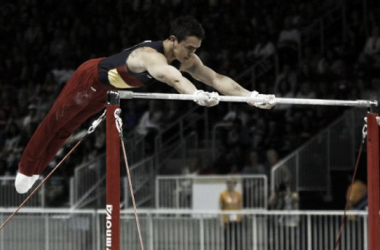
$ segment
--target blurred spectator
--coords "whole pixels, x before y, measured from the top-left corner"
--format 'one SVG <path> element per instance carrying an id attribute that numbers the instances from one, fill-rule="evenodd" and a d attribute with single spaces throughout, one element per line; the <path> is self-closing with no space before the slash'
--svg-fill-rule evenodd
<path id="1" fill-rule="evenodd" d="M 256 112 L 251 118 L 251 119 L 249 123 L 248 131 L 250 136 L 251 142 L 251 147 L 256 150 L 261 148 L 262 147 L 265 136 L 266 135 L 267 127 L 265 119 L 261 116 L 259 112 Z"/>
<path id="2" fill-rule="evenodd" d="M 278 44 L 277 49 L 278 47 L 278 51 L 280 58 L 281 64 L 285 64 L 283 63 L 286 62 L 292 65 L 296 65 L 294 64 L 297 63 L 298 59 L 298 53 L 300 42 L 301 37 L 300 32 L 292 22 L 292 21 L 291 17 L 286 17 L 284 21 L 284 27 L 281 31 L 279 35 Z"/>
<path id="3" fill-rule="evenodd" d="M 224 123 L 225 122 L 229 122 L 234 123 L 235 120 L 243 126 L 246 126 L 248 121 L 249 117 L 246 111 L 238 104 L 231 104 L 231 107 L 227 113 L 223 118 Z"/>
<path id="4" fill-rule="evenodd" d="M 230 147 L 224 146 L 220 148 L 220 155 L 214 163 L 215 169 L 217 169 L 217 173 L 220 174 L 229 174 L 233 173 L 238 174 L 236 173 L 240 172 L 243 167 L 245 159 L 244 160 L 243 153 L 241 147 L 235 146 Z"/>
<path id="5" fill-rule="evenodd" d="M 160 130 L 161 122 L 163 114 L 162 110 L 159 107 L 158 103 L 155 101 L 150 101 L 149 106 L 149 110 L 145 111 L 140 120 L 137 126 L 137 133 L 143 136 L 145 136 L 154 131 L 154 133 L 158 133 Z"/>
<path id="6" fill-rule="evenodd" d="M 2 109 L 0 109 L 0 150 L 2 150 L 4 146 L 6 138 L 6 134 L 5 133 L 8 122 L 8 120 L 6 116 L 6 112 Z"/>
<path id="7" fill-rule="evenodd" d="M 304 64 L 300 65 L 298 73 L 298 79 L 299 83 L 305 82 L 306 81 L 311 81 L 316 78 L 315 77 L 314 71 L 312 69 L 311 65 L 307 64 Z"/>
<path id="8" fill-rule="evenodd" d="M 361 93 L 361 97 L 362 99 L 371 100 L 379 100 L 380 98 L 380 78 L 373 78 L 368 81 Z"/>
<path id="9" fill-rule="evenodd" d="M 316 95 L 314 91 L 312 90 L 310 82 L 306 82 L 308 81 L 302 83 L 300 89 L 296 95 L 296 98 L 314 99 L 316 98 Z"/>
<path id="10" fill-rule="evenodd" d="M 64 205 L 64 204 L 68 202 L 68 194 L 69 196 L 68 187 L 68 179 L 67 179 L 61 174 L 57 174 L 52 176 L 47 180 L 45 191 L 46 189 L 46 198 L 47 206 L 52 207 L 60 207 Z"/>
<path id="11" fill-rule="evenodd" d="M 294 92 L 292 91 L 290 82 L 286 79 L 284 79 L 275 84 L 279 84 L 275 87 L 275 95 L 276 97 L 285 98 L 294 98 Z M 283 111 L 290 112 L 290 110 L 292 106 L 291 104 L 282 104 L 280 105 L 276 105 L 274 108 L 275 111 Z"/>
<path id="12" fill-rule="evenodd" d="M 291 188 L 291 174 L 288 168 L 284 165 L 276 169 L 274 186 L 275 188 L 274 193 L 270 194 L 269 201 L 268 199 L 268 204 L 270 208 L 274 208 L 278 205 L 277 203 L 279 200 L 281 192 L 282 192 Z M 279 161 L 279 156 L 276 150 L 274 149 L 269 149 L 266 153 L 267 162 L 266 163 L 266 170 L 269 182 L 268 185 L 270 187 L 272 186 L 271 182 L 274 181 L 271 176 L 272 174 L 272 169 Z"/>
<path id="13" fill-rule="evenodd" d="M 243 126 L 241 121 L 237 119 L 235 119 L 232 124 L 232 126 L 228 129 L 227 134 L 227 139 L 226 144 L 227 142 L 227 147 L 231 149 L 231 148 L 236 147 L 240 147 L 244 145 L 245 137 L 246 135 L 244 130 L 244 126 Z"/>
<path id="14" fill-rule="evenodd" d="M 310 66 L 312 71 L 315 72 L 316 72 L 316 70 L 319 58 L 318 59 L 319 55 L 315 53 L 311 47 L 307 46 L 308 47 L 305 47 L 303 52 L 302 59 L 300 62 L 300 65 L 308 65 Z"/>
<path id="15" fill-rule="evenodd" d="M 242 174 L 266 174 L 264 165 L 260 162 L 258 152 L 255 150 L 251 150 L 248 155 L 247 159 L 248 159 L 247 163 L 243 169 L 242 172 Z"/>
<path id="16" fill-rule="evenodd" d="M 308 116 L 306 115 L 302 115 L 300 124 L 298 137 L 301 144 L 309 140 L 314 134 L 312 123 L 312 122 Z"/>
<path id="17" fill-rule="evenodd" d="M 0 176 L 9 176 L 10 174 L 7 168 L 7 163 L 4 159 L 0 159 Z M 0 185 L 6 185 L 7 183 L 7 182 L 5 179 L 4 181 L 0 183 Z"/>
<path id="18" fill-rule="evenodd" d="M 287 86 L 288 85 L 286 89 L 289 89 L 286 91 L 294 94 L 296 90 L 296 88 L 298 81 L 297 73 L 293 70 L 292 69 L 290 65 L 286 64 L 285 64 L 282 71 L 277 77 L 275 81 L 274 92 L 277 96 L 277 94 L 282 94 L 281 98 L 282 97 L 286 97 L 282 95 L 285 93 L 280 93 L 281 89 L 280 88 L 283 82 L 286 82 Z"/>
<path id="19" fill-rule="evenodd" d="M 123 124 L 124 124 L 123 129 L 129 132 L 132 132 L 134 128 L 138 125 L 141 114 L 140 113 L 138 110 L 137 105 L 134 101 L 128 101 L 130 102 L 125 102 L 126 104 L 127 105 L 123 105 L 123 110 L 122 114 Z"/>
<path id="20" fill-rule="evenodd" d="M 362 181 L 358 179 L 351 183 L 353 184 L 348 186 L 347 190 L 346 197 L 348 204 L 348 209 L 351 210 L 363 210 L 366 208 L 367 204 L 367 188 L 366 184 Z M 349 181 L 351 181 L 351 176 L 349 176 Z"/>
<path id="21" fill-rule="evenodd" d="M 261 181 L 258 181 L 261 179 L 254 179 L 248 178 L 250 179 L 244 179 L 243 184 L 243 200 L 244 208 L 255 208 L 259 207 L 262 203 L 263 199 L 262 195 L 264 195 L 264 199 L 267 199 L 267 195 L 265 191 Z M 266 175 L 265 166 L 261 163 L 259 153 L 255 150 L 250 150 L 247 157 L 247 162 L 245 166 L 242 171 L 242 174 L 247 175 Z"/>
<path id="22" fill-rule="evenodd" d="M 358 179 L 357 178 L 354 182 L 347 187 L 346 195 L 347 207 L 348 210 L 365 210 L 367 206 L 368 203 L 367 198 L 367 186 L 362 180 Z M 355 220 L 357 216 L 353 215 L 347 216 L 347 218 L 351 220 Z M 351 181 L 352 177 L 350 174 L 348 177 L 348 181 L 352 182 Z"/>
<path id="23" fill-rule="evenodd" d="M 242 249 L 241 243 L 243 230 L 242 227 L 242 216 L 237 214 L 227 214 L 220 216 L 220 224 L 223 229 L 224 233 L 224 240 L 225 250 L 230 250 L 234 249 L 237 250 Z M 240 192 L 236 190 L 237 181 L 233 179 L 229 179 L 226 184 L 227 184 L 227 189 L 221 192 L 219 198 L 219 206 L 222 211 L 237 211 L 242 210 L 243 205 L 242 196 Z"/>
<path id="24" fill-rule="evenodd" d="M 146 152 L 150 154 L 153 153 L 155 140 L 156 135 L 161 131 L 161 125 L 163 117 L 163 113 L 159 104 L 157 101 L 150 101 L 149 106 L 149 110 L 145 111 L 145 112 L 142 116 L 136 128 L 137 133 L 145 138 L 145 144 Z"/>
<path id="25" fill-rule="evenodd" d="M 276 210 L 287 210 L 285 211 L 298 210 L 299 208 L 299 194 L 296 192 L 292 192 L 289 187 L 287 187 L 284 185 L 280 185 L 279 189 L 276 196 L 273 196 L 269 203 L 270 208 Z M 299 223 L 301 218 L 297 215 L 281 215 L 279 221 L 280 225 L 292 228 L 296 227 Z M 287 239 L 284 240 L 287 241 Z M 291 241 L 290 244 L 292 244 Z"/>
<path id="26" fill-rule="evenodd" d="M 291 187 L 284 182 L 279 185 L 276 189 L 275 193 L 271 195 L 268 202 L 269 208 L 275 210 L 291 210 L 298 209 L 299 207 L 299 196 L 297 192 L 293 192 L 291 191 Z M 286 217 L 288 216 L 284 216 L 283 219 L 285 218 L 286 221 L 282 221 L 288 226 L 294 224 L 292 223 L 297 223 L 297 221 L 289 220 L 286 219 L 292 219 Z"/>
<path id="27" fill-rule="evenodd" d="M 3 154 L 4 152 L 6 156 L 7 154 L 8 153 L 15 152 L 18 150 L 20 139 L 21 141 L 21 131 L 18 125 L 14 122 L 13 122 L 9 124 L 5 132 L 6 132 L 6 137 L 5 144 L 3 150 Z"/>
<path id="28" fill-rule="evenodd" d="M 264 147 L 267 148 L 280 148 L 281 145 L 283 141 L 282 138 L 283 133 L 280 130 L 280 125 L 274 120 L 269 120 L 267 123 L 267 132 L 264 141 Z"/>
<path id="29" fill-rule="evenodd" d="M 175 101 L 168 101 L 167 103 L 166 101 L 166 106 L 168 106 L 166 110 L 168 111 L 166 112 L 165 113 L 165 118 L 164 116 L 165 124 L 167 125 L 171 125 L 169 124 L 175 121 L 179 118 L 181 113 L 180 111 L 179 102 Z"/>
<path id="30" fill-rule="evenodd" d="M 372 36 L 368 37 L 363 50 L 359 57 L 359 63 L 364 65 L 368 67 L 380 68 L 380 30 L 378 26 L 377 26 L 372 29 L 371 35 Z"/>
<path id="31" fill-rule="evenodd" d="M 335 51 L 331 49 L 327 49 L 329 50 L 321 57 L 320 58 L 317 64 L 316 73 L 323 77 L 324 77 L 329 80 L 330 74 L 332 74 L 332 69 L 337 62 L 337 57 Z"/>
<path id="32" fill-rule="evenodd" d="M 252 58 L 251 61 L 254 62 L 258 61 L 262 59 L 266 59 L 275 54 L 275 46 L 272 41 L 270 41 L 267 33 L 263 32 L 259 37 L 258 43 L 256 45 L 253 51 L 252 52 L 248 52 L 248 58 Z"/>
<path id="33" fill-rule="evenodd" d="M 36 106 L 34 104 L 30 104 L 28 107 L 28 114 L 24 117 L 22 125 L 23 125 L 23 129 L 27 128 L 30 124 L 31 123 L 37 123 L 38 121 L 37 117 Z"/>
<path id="34" fill-rule="evenodd" d="M 74 69 L 70 67 L 68 62 L 63 62 L 59 60 L 54 61 L 56 62 L 51 72 L 54 76 L 56 82 L 60 85 L 64 85 L 71 77 L 74 72 Z"/>
<path id="35" fill-rule="evenodd" d="M 192 177 L 193 177 L 197 175 L 197 171 L 193 172 L 191 172 L 191 168 L 188 166 L 184 166 L 186 167 L 182 168 L 182 172 L 181 174 L 183 178 L 179 180 L 178 187 L 175 192 L 178 193 L 178 199 L 179 205 L 178 203 L 176 207 L 181 208 L 191 208 L 192 206 L 192 193 L 193 181 Z"/>
<path id="36" fill-rule="evenodd" d="M 283 138 L 283 142 L 284 142 L 282 146 L 279 150 L 282 152 L 287 153 L 289 153 L 296 148 L 299 144 L 299 140 L 298 135 L 294 126 L 291 122 L 287 122 L 285 126 L 285 130 Z"/>
<path id="37" fill-rule="evenodd" d="M 323 99 L 334 99 L 335 97 L 333 92 L 331 86 L 328 85 L 330 84 L 324 81 L 322 81 L 317 84 L 316 85 L 316 98 Z M 359 98 L 353 98 L 356 99 L 361 99 Z"/>

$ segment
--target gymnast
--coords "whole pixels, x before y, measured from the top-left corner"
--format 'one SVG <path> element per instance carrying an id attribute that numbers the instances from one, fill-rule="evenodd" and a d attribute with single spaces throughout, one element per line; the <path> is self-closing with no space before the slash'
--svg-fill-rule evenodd
<path id="1" fill-rule="evenodd" d="M 111 90 L 135 88 L 159 81 L 168 84 L 182 94 L 191 94 L 208 98 L 204 101 L 195 101 L 198 105 L 210 107 L 219 104 L 219 94 L 215 92 L 206 92 L 198 89 L 186 78 L 180 72 L 188 72 L 192 77 L 212 87 L 222 94 L 227 95 L 256 97 L 269 100 L 275 96 L 260 94 L 256 91 L 250 91 L 244 88 L 229 77 L 219 74 L 203 64 L 195 52 L 199 48 L 204 37 L 204 31 L 201 24 L 190 15 L 172 20 L 169 37 L 163 41 L 145 41 L 110 57 L 94 59 L 89 60 L 80 65 L 71 78 L 65 85 L 51 109 L 39 126 L 26 146 L 20 161 L 14 187 L 18 193 L 26 193 L 32 186 L 71 134 L 90 117 L 103 110 L 106 106 L 107 91 Z M 273 105 L 268 102 L 250 104 L 250 105 L 269 110 Z"/>

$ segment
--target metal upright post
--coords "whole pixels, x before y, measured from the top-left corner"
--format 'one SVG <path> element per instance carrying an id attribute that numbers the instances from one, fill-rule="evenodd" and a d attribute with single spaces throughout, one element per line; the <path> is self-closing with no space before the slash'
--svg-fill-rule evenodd
<path id="1" fill-rule="evenodd" d="M 368 165 L 367 169 L 368 183 L 368 242 L 369 250 L 379 250 L 380 240 L 380 236 L 379 199 L 379 195 L 380 191 L 379 188 L 379 130 L 377 120 L 378 115 L 374 113 L 367 114 L 367 159 Z"/>
<path id="2" fill-rule="evenodd" d="M 115 110 L 119 108 L 120 102 L 119 93 L 114 91 L 108 91 L 108 97 L 107 114 L 106 119 L 107 121 L 106 126 L 107 130 L 106 135 L 107 140 L 106 143 L 106 152 L 107 156 L 106 163 L 107 164 L 106 171 L 106 248 L 112 250 L 120 250 L 120 144 L 119 133 L 117 129 L 114 114 Z"/>

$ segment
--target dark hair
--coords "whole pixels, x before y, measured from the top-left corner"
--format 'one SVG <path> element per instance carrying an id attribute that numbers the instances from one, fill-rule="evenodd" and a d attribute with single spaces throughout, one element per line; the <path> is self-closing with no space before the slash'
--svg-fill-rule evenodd
<path id="1" fill-rule="evenodd" d="M 194 17 L 190 16 L 184 16 L 176 18 L 174 21 L 171 22 L 170 35 L 174 35 L 177 39 L 179 43 L 180 42 L 189 36 L 194 36 L 202 40 L 202 38 L 203 40 L 205 35 L 204 30 L 202 26 Z"/>

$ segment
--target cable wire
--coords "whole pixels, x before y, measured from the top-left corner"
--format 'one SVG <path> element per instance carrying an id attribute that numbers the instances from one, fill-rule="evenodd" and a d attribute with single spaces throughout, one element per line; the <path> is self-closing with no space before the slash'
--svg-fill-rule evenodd
<path id="1" fill-rule="evenodd" d="M 349 197 L 351 193 L 353 184 L 355 180 L 358 167 L 362 152 L 363 146 L 365 142 L 365 137 L 366 135 L 364 127 L 363 128 L 363 139 L 361 143 L 357 159 L 353 175 L 351 181 L 351 185 L 350 185 L 347 193 L 347 197 Z M 343 216 L 340 223 L 339 231 L 336 242 L 335 243 L 335 250 L 338 250 L 339 247 L 341 242 L 341 238 L 343 233 L 343 229 L 345 224 L 346 218 L 347 216 L 346 215 L 348 207 L 349 202 L 348 199 L 347 199 Z M 365 127 L 366 129 L 366 124 Z"/>
<path id="2" fill-rule="evenodd" d="M 120 117 L 121 109 L 116 109 L 114 113 L 115 118 L 115 122 L 117 129 L 118 130 L 122 148 L 124 160 L 128 181 L 130 192 L 131 197 L 133 205 L 135 218 L 137 227 L 140 244 L 142 250 L 144 250 L 144 245 L 141 231 L 141 227 L 137 211 L 137 208 L 133 191 L 133 187 L 129 168 L 126 152 L 125 146 L 123 138 L 122 125 L 123 125 L 122 121 Z"/>
<path id="3" fill-rule="evenodd" d="M 0 227 L 0 232 L 10 221 L 18 212 L 32 197 L 42 186 L 53 174 L 62 164 L 73 152 L 81 143 L 88 135 L 87 133 L 81 140 L 76 143 L 76 144 L 66 155 L 51 171 L 41 182 L 28 196 L 19 206 L 5 221 Z"/>
<path id="4" fill-rule="evenodd" d="M 0 227 L 0 232 L 10 221 L 19 211 L 33 196 L 42 186 L 53 174 L 62 164 L 75 150 L 82 142 L 85 138 L 86 138 L 92 133 L 93 133 L 98 126 L 105 118 L 106 111 L 104 111 L 102 115 L 96 120 L 94 121 L 90 127 L 87 132 L 75 145 L 63 158 L 50 172 L 41 182 L 28 196 L 19 206 L 3 223 Z"/>

